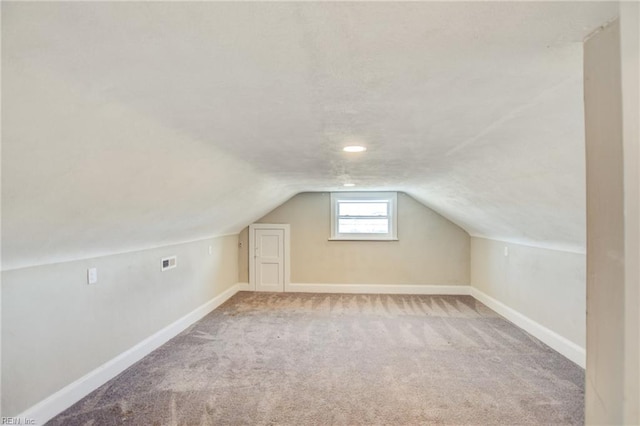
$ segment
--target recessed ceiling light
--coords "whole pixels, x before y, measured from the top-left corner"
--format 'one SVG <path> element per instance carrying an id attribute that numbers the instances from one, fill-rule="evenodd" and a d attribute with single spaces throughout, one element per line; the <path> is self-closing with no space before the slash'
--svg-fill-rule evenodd
<path id="1" fill-rule="evenodd" d="M 366 147 L 357 145 L 351 145 L 343 148 L 343 151 L 348 152 L 362 152 L 366 151 Z"/>
<path id="2" fill-rule="evenodd" d="M 352 187 L 356 185 L 353 183 L 344 183 L 343 186 L 346 187 Z"/>

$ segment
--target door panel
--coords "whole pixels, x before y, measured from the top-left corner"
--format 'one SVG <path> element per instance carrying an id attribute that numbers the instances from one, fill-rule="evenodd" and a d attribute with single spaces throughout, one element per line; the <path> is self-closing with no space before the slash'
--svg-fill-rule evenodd
<path id="1" fill-rule="evenodd" d="M 273 291 L 280 292 L 284 291 L 284 229 L 254 229 L 254 235 L 255 241 L 254 245 L 255 249 L 255 265 L 256 291 Z"/>
<path id="2" fill-rule="evenodd" d="M 282 237 L 282 231 L 278 229 L 279 233 L 277 236 L 269 232 L 272 230 L 260 230 L 258 233 L 258 246 L 261 251 L 261 258 L 273 258 L 277 259 L 281 257 L 280 249 Z"/>
<path id="3" fill-rule="evenodd" d="M 279 265 L 276 263 L 270 263 L 260 262 L 260 270 L 258 274 L 261 278 L 260 282 L 263 286 L 270 285 L 278 285 L 281 281 L 281 277 Z"/>

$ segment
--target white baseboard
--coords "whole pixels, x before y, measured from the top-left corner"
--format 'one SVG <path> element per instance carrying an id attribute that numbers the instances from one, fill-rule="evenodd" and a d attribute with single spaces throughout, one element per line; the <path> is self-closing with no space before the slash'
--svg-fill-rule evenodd
<path id="1" fill-rule="evenodd" d="M 508 320 L 529 333 L 584 369 L 586 365 L 586 350 L 553 331 L 543 326 L 535 321 L 511 308 L 481 291 L 475 288 L 471 288 L 471 295 L 476 299 Z"/>
<path id="2" fill-rule="evenodd" d="M 249 283 L 246 283 L 242 282 L 244 283 L 239 283 L 235 284 L 238 286 L 238 291 L 254 291 Z"/>
<path id="3" fill-rule="evenodd" d="M 208 314 L 234 295 L 240 290 L 244 290 L 244 286 L 238 283 L 186 315 L 147 338 L 79 379 L 73 382 L 15 417 L 25 419 L 33 419 L 37 424 L 42 425 L 89 394 L 156 349 Z"/>
<path id="4" fill-rule="evenodd" d="M 147 338 L 126 351 L 23 412 L 15 417 L 35 420 L 37 424 L 43 424 L 119 374 L 199 320 L 215 309 L 239 291 L 252 291 L 249 283 L 238 283 L 183 317 Z M 471 295 L 485 305 L 534 336 L 583 368 L 586 364 L 586 352 L 583 348 L 482 292 L 468 285 L 388 285 L 366 284 L 313 284 L 294 283 L 287 285 L 286 292 L 374 294 L 464 295 Z"/>
<path id="5" fill-rule="evenodd" d="M 308 283 L 291 283 L 286 286 L 285 291 L 290 292 L 317 293 L 340 293 L 363 294 L 406 294 L 429 295 L 471 295 L 471 287 L 468 285 L 391 285 L 369 284 L 330 284 Z"/>

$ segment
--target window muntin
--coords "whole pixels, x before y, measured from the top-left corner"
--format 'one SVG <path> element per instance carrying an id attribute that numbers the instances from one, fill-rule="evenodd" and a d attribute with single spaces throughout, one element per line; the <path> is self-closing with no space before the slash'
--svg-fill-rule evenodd
<path id="1" fill-rule="evenodd" d="M 369 233 L 376 234 L 387 234 L 389 231 L 389 220 L 386 218 L 381 219 L 377 218 L 338 218 L 338 233 L 342 234 L 345 233 L 352 233 L 365 234 Z"/>
<path id="2" fill-rule="evenodd" d="M 338 200 L 338 216 L 372 216 L 376 217 L 383 216 L 388 216 L 388 200 L 374 200 L 370 201 L 364 200 L 356 200 L 358 201 L 350 200 Z"/>
<path id="3" fill-rule="evenodd" d="M 397 197 L 396 193 L 362 193 L 348 192 L 346 193 L 331 193 L 331 200 L 332 209 L 331 214 L 332 232 L 330 240 L 396 240 L 396 203 Z"/>

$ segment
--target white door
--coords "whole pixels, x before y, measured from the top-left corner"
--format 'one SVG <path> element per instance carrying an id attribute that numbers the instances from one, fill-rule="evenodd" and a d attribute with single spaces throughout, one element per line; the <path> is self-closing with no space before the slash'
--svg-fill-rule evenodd
<path id="1" fill-rule="evenodd" d="M 253 254 L 253 266 L 251 266 L 253 274 L 253 283 L 256 291 L 264 291 L 281 292 L 285 291 L 286 271 L 287 263 L 284 255 L 289 253 L 286 246 L 288 225 L 275 225 L 271 226 L 262 224 L 257 224 L 251 226 L 251 238 Z"/>

